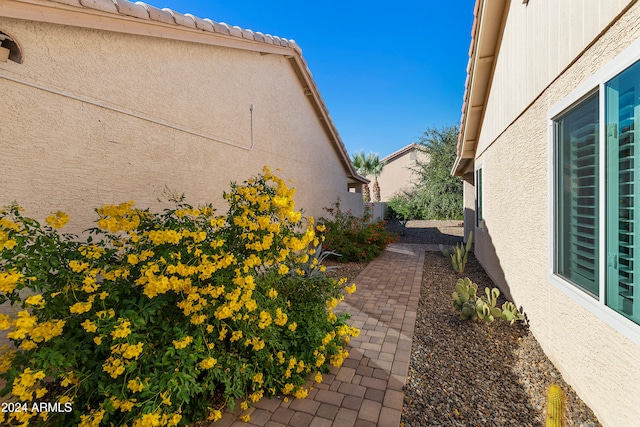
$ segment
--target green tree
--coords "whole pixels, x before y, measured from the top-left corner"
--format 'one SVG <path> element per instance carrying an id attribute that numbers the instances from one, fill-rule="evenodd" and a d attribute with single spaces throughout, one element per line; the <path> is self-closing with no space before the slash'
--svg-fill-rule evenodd
<path id="1" fill-rule="evenodd" d="M 417 177 L 417 195 L 420 209 L 424 217 L 428 219 L 461 219 L 463 212 L 463 189 L 461 179 L 450 174 L 456 158 L 456 150 L 459 131 L 458 126 L 449 126 L 438 129 L 429 127 L 418 141 L 418 149 L 427 154 L 427 159 L 423 160 L 418 159 L 413 170 Z"/>
<path id="2" fill-rule="evenodd" d="M 373 177 L 373 198 L 375 202 L 380 202 L 380 187 L 378 182 L 378 178 L 384 169 L 385 163 L 380 160 L 378 154 L 371 153 L 368 155 L 368 159 L 371 166 L 370 175 L 374 176 Z"/>
<path id="3" fill-rule="evenodd" d="M 389 205 L 398 216 L 404 219 L 462 219 L 463 213 L 463 199 L 462 182 L 460 178 L 451 176 L 451 170 L 455 161 L 458 132 L 458 126 L 438 128 L 430 128 L 425 131 L 418 141 L 418 149 L 427 155 L 425 160 L 418 158 L 412 170 L 416 177 L 414 189 L 395 196 L 390 200 Z"/>
<path id="4" fill-rule="evenodd" d="M 367 156 L 363 151 L 359 153 L 353 153 L 351 156 L 354 167 L 359 174 L 366 177 L 373 175 L 373 189 L 374 201 L 380 201 L 380 189 L 377 177 L 381 174 L 384 167 L 384 162 L 381 162 L 378 154 L 370 153 Z M 367 183 L 363 188 L 363 198 L 365 202 L 371 202 L 371 192 Z"/>
<path id="5" fill-rule="evenodd" d="M 351 156 L 352 163 L 357 172 L 361 175 L 365 177 L 370 174 L 372 169 L 372 165 L 369 158 L 365 155 L 364 151 L 357 153 L 353 153 Z M 363 198 L 364 202 L 370 202 L 370 190 L 368 184 L 363 184 Z"/>

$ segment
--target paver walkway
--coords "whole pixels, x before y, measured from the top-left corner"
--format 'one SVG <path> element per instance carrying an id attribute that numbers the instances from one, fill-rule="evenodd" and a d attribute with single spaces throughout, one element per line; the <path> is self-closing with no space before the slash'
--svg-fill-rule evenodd
<path id="1" fill-rule="evenodd" d="M 250 408 L 251 418 L 248 423 L 240 422 L 235 414 L 228 411 L 212 427 L 262 426 L 267 427 L 340 427 L 399 426 L 404 396 L 403 392 L 410 361 L 411 349 L 421 284 L 425 250 L 438 250 L 430 245 L 406 244 L 391 244 L 381 256 L 369 264 L 354 280 L 357 286 L 357 292 L 347 296 L 335 311 L 344 310 L 352 314 L 349 324 L 362 330 L 359 337 L 352 339 L 348 349 L 350 354 L 340 368 L 331 367 L 331 373 L 323 375 L 323 384 L 315 384 L 305 399 L 289 398 L 286 402 L 280 398 L 263 399 Z"/>

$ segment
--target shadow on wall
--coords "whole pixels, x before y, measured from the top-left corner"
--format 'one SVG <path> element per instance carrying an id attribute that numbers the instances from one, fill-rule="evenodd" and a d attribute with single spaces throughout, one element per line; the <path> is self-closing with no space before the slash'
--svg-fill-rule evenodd
<path id="1" fill-rule="evenodd" d="M 523 305 L 523 301 L 515 301 L 512 295 L 494 245 L 492 239 L 490 231 L 483 220 L 479 228 L 476 223 L 471 228 L 474 232 L 472 252 L 494 284 L 508 300 L 513 302 L 521 311 L 527 307 Z M 475 218 L 473 211 L 469 209 L 465 209 L 465 218 Z M 471 211 L 470 216 L 467 211 Z M 469 229 L 467 226 L 465 230 Z"/>

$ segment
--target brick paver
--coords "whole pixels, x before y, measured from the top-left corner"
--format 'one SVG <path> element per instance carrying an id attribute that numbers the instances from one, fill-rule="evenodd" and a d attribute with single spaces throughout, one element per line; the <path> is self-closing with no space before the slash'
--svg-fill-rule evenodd
<path id="1" fill-rule="evenodd" d="M 331 373 L 323 376 L 323 384 L 315 384 L 307 399 L 281 398 L 263 399 L 254 405 L 249 423 L 239 421 L 237 412 L 226 411 L 222 419 L 209 426 L 247 426 L 278 427 L 282 426 L 357 427 L 377 426 L 386 427 L 399 426 L 404 396 L 403 392 L 410 361 L 411 347 L 420 291 L 425 250 L 434 250 L 426 245 L 391 244 L 381 256 L 369 264 L 354 280 L 357 286 L 357 293 L 349 296 L 337 307 L 336 312 L 345 311 L 351 314 L 350 324 L 360 329 L 360 337 L 352 338 L 348 350 L 350 354 L 341 368 L 331 368 Z"/>

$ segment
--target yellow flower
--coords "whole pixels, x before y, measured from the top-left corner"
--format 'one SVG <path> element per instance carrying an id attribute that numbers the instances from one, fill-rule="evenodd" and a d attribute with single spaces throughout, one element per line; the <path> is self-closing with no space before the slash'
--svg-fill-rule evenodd
<path id="1" fill-rule="evenodd" d="M 96 324 L 87 318 L 81 325 L 86 331 L 92 333 L 92 332 L 96 332 L 97 328 Z"/>
<path id="2" fill-rule="evenodd" d="M 240 419 L 243 422 L 247 423 L 249 422 L 251 417 L 250 414 L 246 414 L 248 415 L 241 416 Z"/>
<path id="3" fill-rule="evenodd" d="M 30 340 L 23 340 L 19 347 L 20 348 L 26 351 L 36 348 L 37 348 L 37 344 Z"/>
<path id="4" fill-rule="evenodd" d="M 271 288 L 267 291 L 266 296 L 271 299 L 275 299 L 277 297 L 278 293 L 274 288 Z"/>
<path id="5" fill-rule="evenodd" d="M 297 323 L 296 322 L 292 322 L 288 327 L 289 330 L 293 332 L 295 331 L 297 327 Z"/>
<path id="6" fill-rule="evenodd" d="M 352 285 L 348 286 L 345 287 L 345 291 L 349 294 L 351 294 L 355 292 L 356 290 L 356 285 L 354 282 Z"/>
<path id="7" fill-rule="evenodd" d="M 173 340 L 173 344 L 176 349 L 182 349 L 186 347 L 193 341 L 193 337 L 189 336 L 187 336 L 181 340 L 177 341 Z"/>
<path id="8" fill-rule="evenodd" d="M 256 374 L 252 377 L 252 381 L 260 386 L 262 386 L 264 382 L 263 377 L 263 372 L 262 374 L 261 372 Z"/>
<path id="9" fill-rule="evenodd" d="M 271 314 L 265 311 L 261 311 L 260 316 L 260 321 L 258 325 L 259 329 L 264 329 L 269 326 L 272 322 L 272 319 Z"/>
<path id="10" fill-rule="evenodd" d="M 0 314 L 0 330 L 5 330 L 10 328 L 11 327 L 11 323 L 10 318 L 8 315 L 4 314 Z"/>
<path id="11" fill-rule="evenodd" d="M 284 275 L 288 273 L 290 268 L 283 264 L 280 264 L 278 271 L 279 274 Z"/>
<path id="12" fill-rule="evenodd" d="M 217 361 L 217 359 L 213 358 L 210 357 L 210 358 L 205 359 L 200 362 L 200 366 L 204 369 L 208 369 L 212 368 L 216 365 Z"/>
<path id="13" fill-rule="evenodd" d="M 120 318 L 119 323 L 116 327 L 111 333 L 112 337 L 115 338 L 125 338 L 132 333 L 129 327 L 131 325 L 130 321 Z"/>
<path id="14" fill-rule="evenodd" d="M 303 399 L 307 397 L 308 393 L 308 391 L 302 388 L 299 388 L 294 394 L 295 397 L 299 399 Z"/>
<path id="15" fill-rule="evenodd" d="M 102 337 L 97 336 L 99 337 L 94 337 L 94 339 L 93 340 L 96 345 L 101 345 L 102 341 Z"/>
<path id="16" fill-rule="evenodd" d="M 153 427 L 161 425 L 161 416 L 157 413 L 148 413 L 137 419 L 133 423 L 132 427 Z"/>
<path id="17" fill-rule="evenodd" d="M 82 314 L 87 312 L 91 310 L 92 304 L 93 303 L 88 301 L 86 302 L 78 302 L 74 304 L 69 308 L 70 312 L 71 313 Z"/>
<path id="18" fill-rule="evenodd" d="M 61 211 L 56 211 L 58 212 L 53 213 L 48 217 L 46 218 L 46 222 L 53 228 L 60 228 L 64 227 L 70 218 L 67 214 Z"/>
<path id="19" fill-rule="evenodd" d="M 241 330 L 237 331 L 234 331 L 231 336 L 230 341 L 233 342 L 240 340 L 243 336 L 243 331 Z"/>
<path id="20" fill-rule="evenodd" d="M 263 396 L 264 395 L 264 391 L 263 390 L 259 390 L 253 393 L 248 396 L 250 400 L 254 403 L 258 402 Z"/>
<path id="21" fill-rule="evenodd" d="M 69 266 L 72 270 L 74 272 L 79 273 L 89 268 L 89 263 L 85 262 L 81 262 L 76 260 L 72 260 L 70 261 L 69 262 Z"/>
<path id="22" fill-rule="evenodd" d="M 141 382 L 140 378 L 136 377 L 137 378 L 128 381 L 127 385 L 128 389 L 134 392 L 139 392 L 143 390 L 145 385 Z"/>
<path id="23" fill-rule="evenodd" d="M 208 417 L 207 416 L 207 420 L 215 422 L 221 419 L 222 418 L 222 414 L 220 410 L 212 410 Z"/>
<path id="24" fill-rule="evenodd" d="M 279 326 L 283 326 L 287 323 L 288 319 L 288 316 L 279 308 L 277 308 L 276 313 L 276 318 L 274 322 L 275 324 Z"/>
<path id="25" fill-rule="evenodd" d="M 123 349 L 122 356 L 126 359 L 131 359 L 133 358 L 138 359 L 139 356 L 142 352 L 144 344 L 140 342 L 134 345 L 131 345 L 127 343 L 123 344 Z"/>
<path id="26" fill-rule="evenodd" d="M 315 382 L 320 383 L 322 383 L 323 379 L 322 375 L 319 371 L 315 376 L 314 378 Z"/>
<path id="27" fill-rule="evenodd" d="M 289 394 L 294 389 L 294 385 L 290 383 L 286 383 L 282 391 L 285 394 Z"/>

